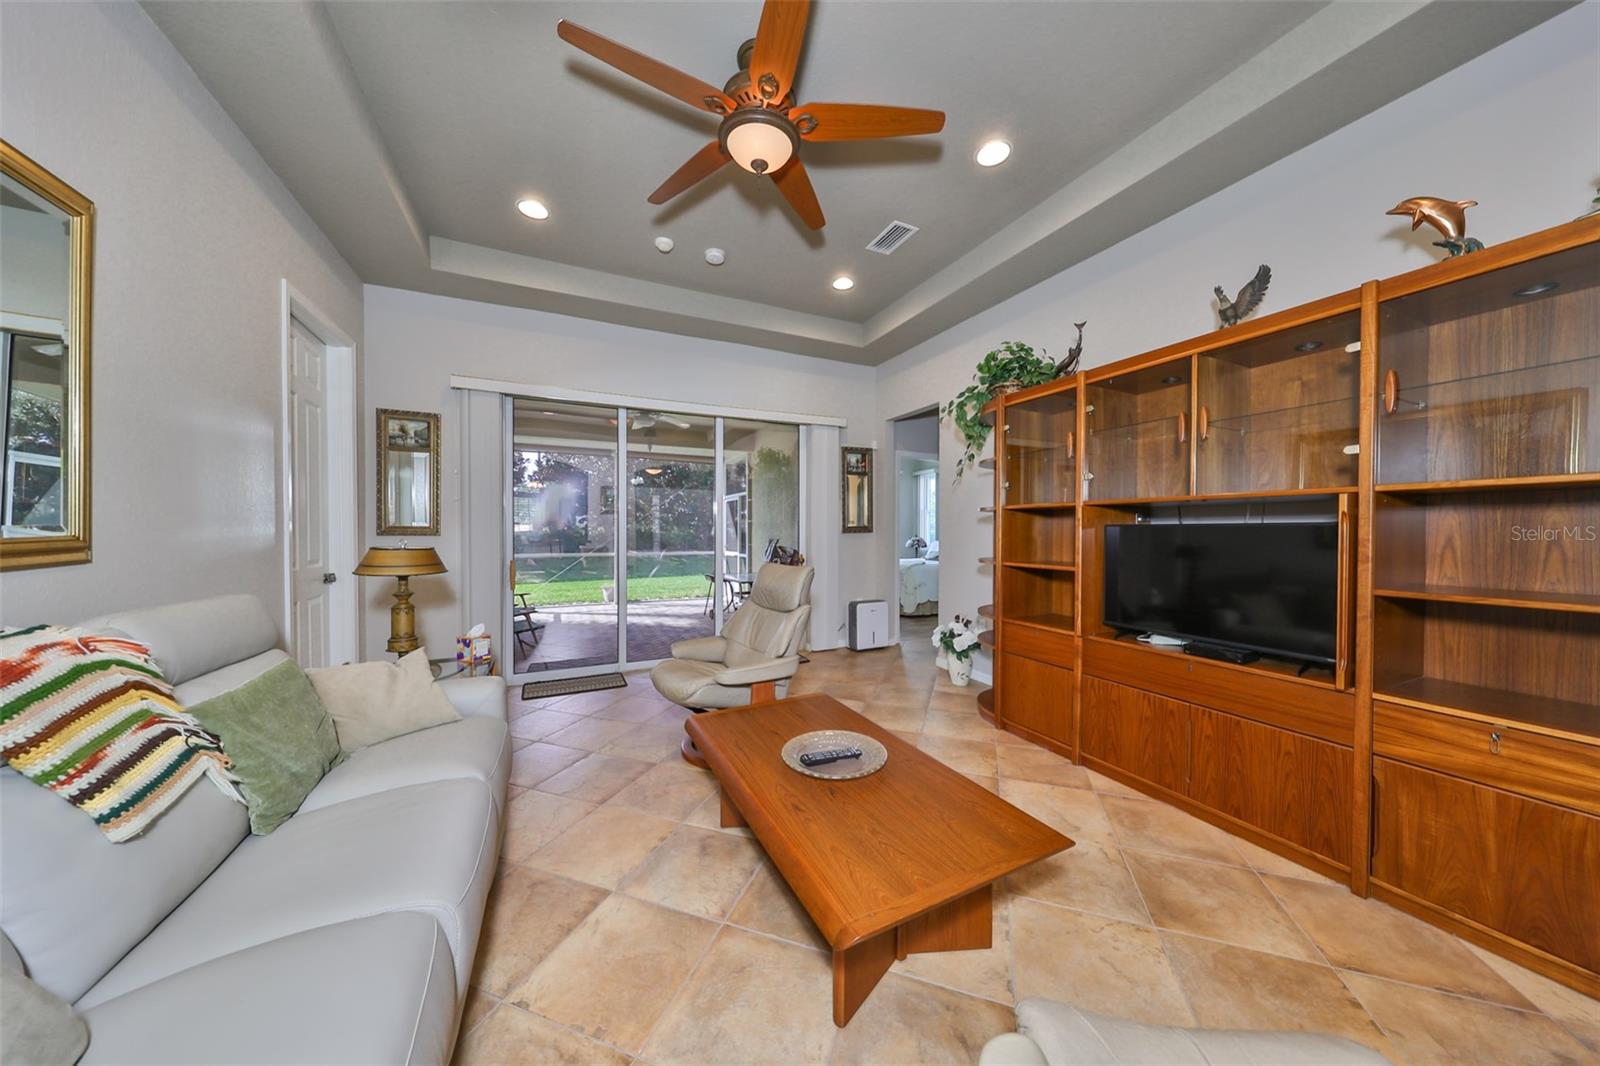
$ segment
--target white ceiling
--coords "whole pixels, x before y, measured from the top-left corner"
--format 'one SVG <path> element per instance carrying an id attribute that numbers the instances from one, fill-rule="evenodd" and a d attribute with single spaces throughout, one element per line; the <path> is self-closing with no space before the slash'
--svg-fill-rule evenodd
<path id="1" fill-rule="evenodd" d="M 760 2 L 292 3 L 159 1 L 144 6 L 364 280 L 874 364 L 1281 157 L 1552 15 L 1567 3 L 1509 2 L 1442 5 L 1248 0 L 1152 2 L 816 2 L 799 76 L 798 99 L 937 107 L 949 115 L 942 135 L 891 141 L 804 145 L 802 152 L 829 223 L 813 233 L 794 216 L 768 181 L 730 167 L 662 208 L 644 197 L 716 132 L 716 119 L 631 80 L 556 39 L 555 23 L 564 16 L 717 85 L 733 72 L 736 46 L 755 32 Z M 867 252 L 864 245 L 895 218 L 923 228 L 891 257 Z M 1014 142 L 1012 160 L 990 171 L 976 166 L 971 153 L 991 135 Z M 549 204 L 551 219 L 529 223 L 513 207 L 528 194 Z M 856 289 L 841 295 L 828 285 L 839 272 L 856 277 Z M 725 266 L 707 266 L 701 252 L 711 245 L 727 250 Z M 658 234 L 678 243 L 669 256 L 652 247 Z"/>

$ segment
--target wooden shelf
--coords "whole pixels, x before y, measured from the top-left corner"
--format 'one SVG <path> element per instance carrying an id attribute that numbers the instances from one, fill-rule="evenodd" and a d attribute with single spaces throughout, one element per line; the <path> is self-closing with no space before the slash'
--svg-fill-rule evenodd
<path id="1" fill-rule="evenodd" d="M 1331 668 L 1314 666 L 1301 673 L 1300 664 L 1290 661 L 1265 657 L 1248 664 L 1237 664 L 1220 660 L 1200 659 L 1186 655 L 1181 648 L 1143 643 L 1130 638 L 1119 639 L 1109 634 L 1086 635 L 1085 640 L 1117 645 L 1153 655 L 1174 656 L 1221 667 L 1225 669 L 1265 675 L 1331 690 L 1336 688 L 1334 679 L 1330 676 Z"/>
<path id="2" fill-rule="evenodd" d="M 993 620 L 996 616 L 995 608 L 993 604 L 980 605 L 977 609 L 977 614 L 979 617 Z"/>
<path id="3" fill-rule="evenodd" d="M 981 506 L 978 510 L 980 514 L 990 514 L 995 513 L 996 507 L 992 505 Z"/>
<path id="4" fill-rule="evenodd" d="M 1084 506 L 1123 507 L 1158 504 L 1215 502 L 1323 497 L 1332 497 L 1342 495 L 1354 495 L 1358 490 L 1356 486 L 1341 486 L 1337 487 L 1177 495 L 1173 496 L 1113 498 L 1104 499 L 1084 498 Z"/>
<path id="5" fill-rule="evenodd" d="M 1053 633 L 1064 633 L 1071 635 L 1074 631 L 1074 621 L 1070 615 L 1056 614 L 1041 614 L 1012 617 L 1007 617 L 1003 620 L 1009 625 L 1025 626 L 1049 631 Z"/>
<path id="6" fill-rule="evenodd" d="M 995 469 L 996 465 L 996 461 L 994 457 L 984 457 L 978 461 L 977 466 L 982 469 L 991 470 Z"/>
<path id="7" fill-rule="evenodd" d="M 1028 512 L 1033 511 L 1044 512 L 1075 509 L 1076 501 L 1054 501 L 1046 502 L 1008 503 L 1003 506 L 1006 511 Z"/>
<path id="8" fill-rule="evenodd" d="M 980 556 L 977 560 L 978 564 L 982 566 L 991 566 L 995 564 L 995 557 L 991 556 Z"/>
<path id="9" fill-rule="evenodd" d="M 1020 569 L 1050 571 L 1073 572 L 1077 567 L 1073 564 L 1041 562 L 1006 561 L 1003 566 Z"/>
<path id="10" fill-rule="evenodd" d="M 1375 588 L 1374 594 L 1383 598 L 1468 604 L 1499 607 L 1600 614 L 1600 594 L 1554 593 L 1516 591 L 1474 587 L 1409 585 Z"/>
<path id="11" fill-rule="evenodd" d="M 1554 488 L 1575 488 L 1587 486 L 1600 486 L 1600 472 L 1515 478 L 1481 479 L 1456 481 L 1377 484 L 1374 490 L 1379 493 L 1397 495 L 1450 493 L 1488 490 L 1508 490 Z"/>
<path id="12" fill-rule="evenodd" d="M 1376 686 L 1374 699 L 1488 722 L 1518 726 L 1555 736 L 1600 745 L 1600 706 L 1539 697 L 1523 693 L 1426 677 L 1419 677 L 1397 683 Z"/>
<path id="13" fill-rule="evenodd" d="M 991 630 L 986 630 L 981 632 L 977 635 L 978 643 L 985 648 L 994 649 L 997 644 L 997 637 L 995 631 Z"/>

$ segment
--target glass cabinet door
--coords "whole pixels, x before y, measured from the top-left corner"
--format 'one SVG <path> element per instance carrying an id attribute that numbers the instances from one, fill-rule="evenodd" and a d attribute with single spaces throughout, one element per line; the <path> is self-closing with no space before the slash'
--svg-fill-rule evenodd
<path id="1" fill-rule="evenodd" d="M 1005 503 L 1012 504 L 1072 503 L 1076 498 L 1077 440 L 1077 391 L 1070 388 L 1013 404 L 1007 402 L 1004 412 Z"/>
<path id="2" fill-rule="evenodd" d="M 1086 392 L 1086 497 L 1095 500 L 1160 498 L 1189 494 L 1190 422 L 1192 358 L 1184 357 L 1088 384 Z"/>
<path id="3" fill-rule="evenodd" d="M 1590 244 L 1383 302 L 1379 319 L 1378 485 L 1547 478 L 1600 472 L 1600 446 L 1594 431 L 1600 423 L 1600 244 Z"/>
<path id="4" fill-rule="evenodd" d="M 1358 481 L 1360 312 L 1356 310 L 1254 338 L 1197 356 L 1196 493 L 1202 495 L 1355 487 Z"/>

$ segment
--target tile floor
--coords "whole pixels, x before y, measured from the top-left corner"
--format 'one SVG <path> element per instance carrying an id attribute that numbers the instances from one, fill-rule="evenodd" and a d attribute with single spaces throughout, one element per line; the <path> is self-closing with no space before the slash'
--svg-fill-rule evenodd
<path id="1" fill-rule="evenodd" d="M 658 699 L 642 676 L 623 689 L 526 704 L 511 696 L 517 749 L 502 866 L 484 930 L 456 1063 L 971 1063 L 988 1037 L 1013 1028 L 1015 1000 L 1039 994 L 1146 1021 L 1211 1027 L 1307 1029 L 1344 1035 L 1408 1063 L 1600 1063 L 1600 1002 L 1585 998 L 1111 781 L 982 724 L 970 690 L 955 689 L 935 667 L 923 623 L 899 649 L 817 654 L 795 688 L 827 691 L 1077 840 L 1072 850 L 1010 878 L 996 895 L 995 946 L 985 951 L 916 956 L 895 965 L 847 1029 L 832 1026 L 830 971 L 817 932 L 745 830 L 719 830 L 714 780 L 677 758 L 683 712 Z"/>

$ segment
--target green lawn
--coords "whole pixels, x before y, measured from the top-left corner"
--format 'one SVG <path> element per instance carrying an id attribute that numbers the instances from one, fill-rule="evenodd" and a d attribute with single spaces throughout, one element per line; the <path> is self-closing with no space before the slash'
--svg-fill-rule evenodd
<path id="1" fill-rule="evenodd" d="M 529 602 L 539 606 L 599 603 L 603 601 L 602 587 L 612 583 L 608 580 L 590 579 L 586 580 L 565 580 L 542 584 L 518 583 L 515 591 L 528 594 Z M 630 601 L 641 601 L 704 598 L 708 583 L 703 573 L 668 576 L 639 577 L 629 578 L 628 587 Z"/>

